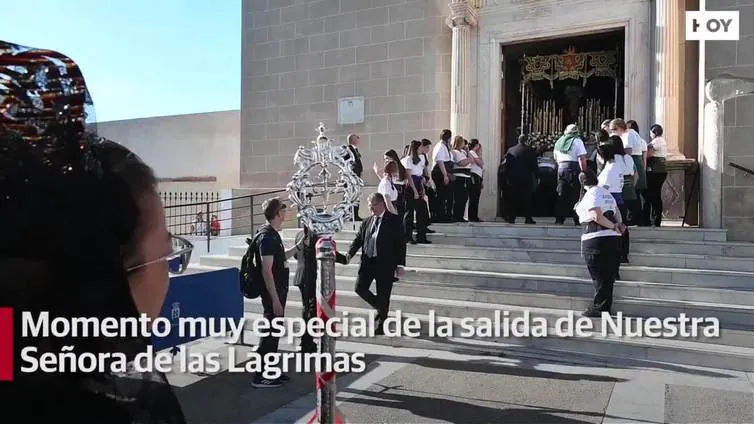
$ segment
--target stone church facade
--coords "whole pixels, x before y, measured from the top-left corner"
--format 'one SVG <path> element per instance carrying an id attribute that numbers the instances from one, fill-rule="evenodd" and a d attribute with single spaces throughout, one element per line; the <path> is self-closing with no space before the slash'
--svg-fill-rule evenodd
<path id="1" fill-rule="evenodd" d="M 506 143 L 501 124 L 504 78 L 501 46 L 617 30 L 623 31 L 622 107 L 624 118 L 637 120 L 646 139 L 652 122 L 664 125 L 671 153 L 672 171 L 665 189 L 673 214 L 686 215 L 686 200 L 691 200 L 687 220 L 708 227 L 729 227 L 731 239 L 754 239 L 754 177 L 728 165 L 730 161 L 748 169 L 754 168 L 754 143 L 750 143 L 754 108 L 754 95 L 723 101 L 720 96 L 740 96 L 746 89 L 730 94 L 705 95 L 705 81 L 719 76 L 754 77 L 754 0 L 706 0 L 706 10 L 741 10 L 740 41 L 685 42 L 685 10 L 699 10 L 697 0 L 243 0 L 242 124 L 240 154 L 240 184 L 246 188 L 283 188 L 292 174 L 294 150 L 313 139 L 318 122 L 325 122 L 331 135 L 342 141 L 351 132 L 361 135 L 366 184 L 377 183 L 369 169 L 389 148 L 400 152 L 411 139 L 427 138 L 436 141 L 442 128 L 481 142 L 487 166 L 481 204 L 482 219 L 493 219 L 498 211 L 496 170 Z M 338 126 L 338 99 L 356 96 L 364 98 L 364 123 Z"/>

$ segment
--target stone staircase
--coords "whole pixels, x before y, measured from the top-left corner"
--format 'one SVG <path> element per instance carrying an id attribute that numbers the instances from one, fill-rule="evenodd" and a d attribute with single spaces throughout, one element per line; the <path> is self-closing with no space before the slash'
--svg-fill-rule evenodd
<path id="1" fill-rule="evenodd" d="M 621 358 L 752 372 L 754 363 L 754 244 L 727 242 L 726 230 L 665 227 L 661 228 L 631 228 L 631 263 L 621 266 L 621 280 L 616 284 L 614 310 L 624 314 L 634 326 L 640 317 L 676 318 L 683 313 L 689 317 L 718 318 L 721 337 L 713 338 L 702 336 L 685 338 L 670 335 L 660 338 L 599 335 L 603 323 L 599 318 L 592 321 L 597 334 L 587 337 L 485 337 L 487 341 L 499 342 L 502 349 L 531 350 L 545 353 L 566 352 L 603 357 L 607 360 Z M 573 314 L 577 317 L 588 305 L 593 294 L 592 283 L 580 254 L 579 228 L 567 226 L 479 224 L 435 224 L 431 245 L 408 245 L 407 275 L 394 286 L 390 310 L 428 322 L 430 309 L 437 315 L 453 319 L 455 334 L 468 326 L 462 319 L 495 318 L 495 311 L 504 311 L 510 319 L 524 316 L 545 318 L 551 327 L 560 318 Z M 355 258 L 348 266 L 336 265 L 338 312 L 366 316 L 369 308 L 353 291 L 359 261 Z M 238 267 L 246 246 L 230 247 L 227 255 L 200 257 L 199 267 Z M 300 316 L 301 309 L 299 291 L 293 288 L 288 297 L 287 316 Z M 355 231 L 348 230 L 335 235 L 339 251 L 346 251 Z M 246 300 L 246 313 L 261 314 L 261 302 Z M 292 245 L 297 229 L 287 229 L 282 231 L 285 243 Z M 424 338 L 428 326 L 422 325 Z"/>

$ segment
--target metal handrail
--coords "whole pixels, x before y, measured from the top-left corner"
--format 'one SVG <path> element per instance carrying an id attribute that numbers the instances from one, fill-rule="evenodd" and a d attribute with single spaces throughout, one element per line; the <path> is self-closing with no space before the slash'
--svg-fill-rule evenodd
<path id="1" fill-rule="evenodd" d="M 206 230 L 201 235 L 206 236 L 207 250 L 211 250 L 212 238 L 218 236 L 220 232 L 214 233 L 211 227 L 211 217 L 215 215 L 220 226 L 220 231 L 231 231 L 241 229 L 246 230 L 246 225 L 227 227 L 222 223 L 229 221 L 249 218 L 248 233 L 254 235 L 255 223 L 264 221 L 263 212 L 255 212 L 255 207 L 260 206 L 263 202 L 255 202 L 259 197 L 272 195 L 287 192 L 285 188 L 260 192 L 227 198 L 188 203 L 168 205 L 164 207 L 168 228 L 174 235 L 194 235 L 196 221 L 194 219 L 199 211 L 205 215 Z M 227 218 L 219 218 L 220 213 L 234 210 L 245 210 L 249 212 Z M 248 198 L 248 204 L 241 206 L 232 206 L 224 208 L 220 206 L 223 202 L 240 201 Z M 295 222 L 295 227 L 301 228 L 301 223 L 296 215 L 289 216 L 285 223 Z M 314 197 L 322 197 L 321 192 Z M 334 183 L 327 182 L 331 187 Z M 324 185 L 324 182 L 316 185 Z"/>
<path id="2" fill-rule="evenodd" d="M 261 197 L 282 193 L 287 189 L 276 189 L 267 191 L 221 199 L 170 205 L 164 207 L 168 228 L 173 234 L 186 236 L 191 235 L 197 235 L 195 216 L 200 212 L 205 215 L 204 222 L 205 227 L 199 235 L 206 237 L 207 250 L 210 251 L 213 237 L 219 236 L 220 232 L 227 231 L 231 232 L 242 229 L 250 234 L 254 234 L 255 222 L 263 221 L 263 212 L 254 211 L 262 202 L 256 201 Z M 248 227 L 244 225 L 229 227 L 226 222 L 236 220 L 244 220 L 249 219 Z M 225 207 L 220 206 L 224 202 L 242 201 L 248 199 L 248 204 Z M 221 213 L 236 210 L 242 211 L 229 218 L 220 218 Z M 212 227 L 212 222 L 217 222 L 220 226 L 219 231 L 215 231 Z M 287 220 L 288 223 L 296 218 Z M 213 221 L 212 217 L 218 218 Z"/>
<path id="3" fill-rule="evenodd" d="M 747 168 L 733 162 L 729 162 L 729 164 L 728 165 L 734 168 L 742 171 L 745 172 L 750 175 L 754 175 L 754 170 Z"/>

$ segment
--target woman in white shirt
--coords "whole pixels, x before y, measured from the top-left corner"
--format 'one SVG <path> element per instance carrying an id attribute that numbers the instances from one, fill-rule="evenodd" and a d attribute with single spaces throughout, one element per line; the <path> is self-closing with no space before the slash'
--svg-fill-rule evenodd
<path id="1" fill-rule="evenodd" d="M 454 138 L 451 154 L 454 162 L 453 174 L 454 178 L 453 185 L 453 222 L 468 222 L 464 217 L 469 196 L 469 187 L 471 179 L 471 169 L 472 161 L 468 156 L 468 148 L 466 140 L 459 135 Z"/>
<path id="2" fill-rule="evenodd" d="M 657 227 L 661 227 L 663 209 L 662 192 L 662 188 L 667 176 L 666 162 L 667 154 L 667 143 L 663 136 L 664 131 L 661 125 L 655 124 L 649 129 L 652 139 L 648 145 L 646 202 L 644 206 L 643 215 L 644 225 L 653 225 Z"/>
<path id="3" fill-rule="evenodd" d="M 439 202 L 437 192 L 433 186 L 431 175 L 433 165 L 428 156 L 432 150 L 433 146 L 432 142 L 428 139 L 422 139 L 420 153 L 426 164 L 423 175 L 423 187 L 425 195 L 424 197 L 426 205 L 427 227 L 428 225 L 427 232 L 429 234 L 436 232 L 429 228 L 432 222 L 439 220 L 439 217 L 435 217 L 431 214 L 438 210 L 438 204 Z"/>
<path id="4" fill-rule="evenodd" d="M 470 222 L 481 222 L 478 215 L 479 203 L 483 182 L 484 162 L 482 156 L 482 149 L 481 145 L 477 139 L 471 139 L 469 143 L 469 158 L 473 161 L 470 168 L 471 178 L 469 188 L 469 196 L 468 217 Z"/>
<path id="5" fill-rule="evenodd" d="M 630 220 L 631 224 L 636 225 L 640 223 L 642 208 L 641 200 L 639 196 L 646 188 L 645 154 L 642 150 L 646 150 L 641 138 L 636 131 L 630 130 L 626 122 L 622 119 L 613 119 L 610 124 L 610 131 L 621 138 L 626 153 L 630 155 L 633 159 L 635 168 L 638 174 L 638 178 L 635 184 L 636 195 L 635 200 L 628 199 L 634 195 L 625 198 L 626 202 L 631 213 Z"/>
<path id="6" fill-rule="evenodd" d="M 383 173 L 377 189 L 378 193 L 383 195 L 387 209 L 391 213 L 397 215 L 397 210 L 396 203 L 398 200 L 398 192 L 393 181 L 393 176 L 397 174 L 397 163 L 393 161 L 387 161 L 383 169 Z"/>
<path id="7" fill-rule="evenodd" d="M 422 146 L 422 142 L 418 140 L 411 140 L 407 154 L 401 161 L 411 178 L 414 196 L 405 196 L 406 206 L 404 218 L 404 224 L 406 231 L 407 241 L 413 244 L 418 243 L 427 244 L 431 243 L 426 239 L 427 229 L 427 217 L 426 215 L 427 207 L 424 201 L 423 176 L 426 165 L 426 157 L 421 154 Z M 413 236 L 415 214 L 416 216 L 416 228 L 417 236 L 415 240 Z"/>
<path id="8" fill-rule="evenodd" d="M 629 202 L 637 199 L 636 195 L 635 184 L 638 177 L 632 157 L 625 152 L 621 138 L 617 136 L 611 136 L 606 144 L 601 147 L 601 154 L 605 159 L 607 164 L 598 178 L 600 186 L 608 185 L 608 189 L 613 195 L 623 218 L 627 216 Z M 629 263 L 628 256 L 630 249 L 630 241 L 629 230 L 623 232 L 620 249 L 621 253 L 620 258 L 620 263 Z"/>
<path id="9" fill-rule="evenodd" d="M 584 232 L 581 237 L 581 251 L 594 284 L 595 292 L 592 305 L 581 314 L 586 317 L 600 317 L 603 312 L 612 313 L 613 288 L 615 283 L 618 265 L 619 236 L 625 230 L 620 212 L 613 196 L 608 190 L 603 187 L 599 186 L 597 177 L 593 171 L 587 169 L 579 175 L 579 181 L 587 189 L 582 198 L 574 208 L 580 223 L 584 225 Z"/>
<path id="10" fill-rule="evenodd" d="M 395 202 L 396 212 L 393 212 L 403 218 L 405 211 L 406 197 L 412 195 L 416 196 L 416 191 L 413 186 L 410 176 L 406 169 L 403 165 L 395 150 L 391 149 L 384 153 L 384 162 L 386 166 L 388 162 L 395 162 L 396 166 L 396 170 L 392 176 L 392 182 L 398 194 Z M 374 165 L 374 170 L 378 177 L 382 177 L 376 162 Z"/>

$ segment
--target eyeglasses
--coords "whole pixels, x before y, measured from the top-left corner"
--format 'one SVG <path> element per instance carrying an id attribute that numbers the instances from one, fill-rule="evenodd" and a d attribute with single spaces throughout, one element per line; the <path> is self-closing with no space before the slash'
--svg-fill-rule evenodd
<path id="1" fill-rule="evenodd" d="M 194 245 L 185 238 L 177 236 L 171 234 L 172 252 L 167 255 L 161 257 L 126 269 L 127 273 L 129 273 L 155 263 L 163 261 L 167 261 L 169 266 L 169 272 L 172 274 L 181 274 L 185 272 L 189 264 Z"/>

